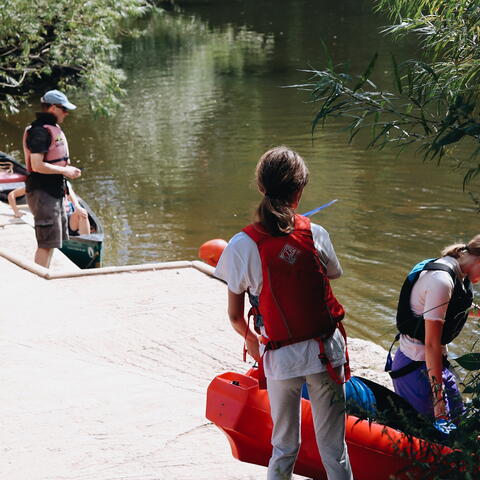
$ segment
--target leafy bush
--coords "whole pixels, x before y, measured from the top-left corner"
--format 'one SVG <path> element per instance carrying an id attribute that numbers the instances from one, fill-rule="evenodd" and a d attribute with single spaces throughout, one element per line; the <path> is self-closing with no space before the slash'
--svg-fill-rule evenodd
<path id="1" fill-rule="evenodd" d="M 451 480 L 472 480 L 480 478 L 480 444 L 479 439 L 480 427 L 480 353 L 468 353 L 456 359 L 456 362 L 468 372 L 465 382 L 464 394 L 472 396 L 467 404 L 466 412 L 458 420 L 457 429 L 449 435 L 449 445 L 452 449 L 452 453 L 442 458 L 438 459 L 439 469 L 434 479 Z"/>
<path id="2" fill-rule="evenodd" d="M 121 93 L 122 71 L 113 66 L 119 46 L 115 40 L 120 35 L 133 30 L 124 28 L 128 19 L 140 16 L 153 7 L 147 0 L 88 0 L 80 2 L 68 0 L 4 0 L 0 13 L 0 105 L 4 112 L 14 113 L 24 104 L 32 93 L 54 87 L 70 92 L 80 88 L 85 91 L 90 105 L 95 112 L 108 113 L 118 104 L 118 98 Z"/>
<path id="3" fill-rule="evenodd" d="M 330 117 L 342 117 L 348 119 L 351 141 L 363 128 L 372 129 L 372 138 L 369 146 L 384 147 L 389 143 L 403 148 L 414 144 L 423 154 L 424 160 L 433 159 L 439 162 L 445 157 L 450 159 L 455 167 L 461 167 L 464 172 L 464 186 L 480 174 L 480 124 L 478 99 L 480 91 L 480 37 L 478 33 L 480 13 L 480 3 L 476 0 L 377 0 L 377 9 L 387 12 L 397 23 L 385 28 L 383 33 L 399 36 L 415 33 L 421 47 L 422 57 L 400 63 L 392 56 L 391 78 L 393 86 L 376 86 L 372 79 L 377 59 L 376 53 L 363 74 L 349 74 L 342 65 L 336 67 L 330 58 L 325 69 L 306 70 L 311 76 L 311 82 L 298 87 L 310 89 L 313 101 L 322 104 L 313 122 L 312 129 Z M 460 142 L 465 143 L 470 156 L 465 158 L 454 149 Z"/>

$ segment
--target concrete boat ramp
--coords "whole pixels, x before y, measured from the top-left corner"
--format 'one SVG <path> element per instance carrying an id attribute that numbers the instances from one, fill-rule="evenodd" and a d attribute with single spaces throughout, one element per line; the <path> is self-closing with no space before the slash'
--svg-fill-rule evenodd
<path id="1" fill-rule="evenodd" d="M 226 314 L 226 286 L 211 276 L 212 268 L 200 262 L 179 262 L 79 271 L 59 251 L 50 271 L 32 263 L 35 242 L 32 228 L 13 218 L 5 205 L 0 204 L 0 410 L 0 479 L 11 480 L 245 480 L 266 478 L 266 468 L 239 462 L 233 458 L 225 436 L 204 418 L 206 388 L 214 376 L 227 370 L 244 371 L 249 367 L 241 361 L 242 341 L 230 327 Z M 363 341 L 353 341 L 351 351 L 354 370 L 378 381 L 381 374 L 370 370 L 384 353 L 383 349 Z"/>

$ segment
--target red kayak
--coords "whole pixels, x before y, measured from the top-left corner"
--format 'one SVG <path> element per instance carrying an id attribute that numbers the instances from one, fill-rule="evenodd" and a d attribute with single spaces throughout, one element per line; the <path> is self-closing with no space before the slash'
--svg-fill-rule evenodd
<path id="1" fill-rule="evenodd" d="M 3 152 L 0 152 L 0 200 L 6 202 L 7 202 L 7 196 L 10 191 L 23 186 L 26 179 L 27 172 L 25 167 Z"/>
<path id="2" fill-rule="evenodd" d="M 250 370 L 246 375 L 230 372 L 217 376 L 208 387 L 206 417 L 225 433 L 229 441 L 234 457 L 244 462 L 267 466 L 272 450 L 270 441 L 272 428 L 269 403 L 266 390 L 259 390 L 254 371 Z M 399 479 L 415 478 L 413 467 L 413 459 L 434 464 L 434 456 L 447 454 L 452 451 L 446 447 L 406 435 L 398 430 L 351 415 L 347 415 L 346 438 L 351 463 L 355 480 L 388 480 L 392 474 Z M 310 404 L 308 400 L 302 399 L 302 411 L 301 446 L 294 473 L 317 480 L 327 479 L 316 445 Z M 412 477 L 406 476 L 407 469 Z"/>
<path id="3" fill-rule="evenodd" d="M 15 173 L 7 171 L 0 171 L 0 183 L 18 183 L 25 182 L 26 178 L 26 176 L 18 173 Z"/>

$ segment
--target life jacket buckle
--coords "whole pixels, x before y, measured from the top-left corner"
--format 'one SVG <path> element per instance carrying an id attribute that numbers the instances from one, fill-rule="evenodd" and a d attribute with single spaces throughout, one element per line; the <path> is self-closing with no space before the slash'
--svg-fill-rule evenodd
<path id="1" fill-rule="evenodd" d="M 260 328 L 264 326 L 263 318 L 261 314 L 257 313 L 259 314 L 254 315 L 254 325 L 256 328 Z"/>
<path id="2" fill-rule="evenodd" d="M 273 341 L 269 340 L 266 346 L 266 350 L 276 350 L 282 347 L 283 346 L 282 342 L 277 341 Z"/>

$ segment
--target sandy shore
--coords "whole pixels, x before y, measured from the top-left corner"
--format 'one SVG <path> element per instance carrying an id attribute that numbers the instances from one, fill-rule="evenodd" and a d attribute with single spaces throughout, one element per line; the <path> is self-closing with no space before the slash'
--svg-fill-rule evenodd
<path id="1" fill-rule="evenodd" d="M 47 280 L 19 267 L 0 255 L 1 286 L 0 337 L 0 406 L 2 413 L 0 424 L 0 478 L 12 480 L 157 480 L 161 479 L 190 480 L 243 480 L 265 478 L 266 468 L 239 462 L 232 458 L 225 436 L 205 419 L 205 392 L 213 376 L 228 370 L 244 371 L 249 367 L 241 361 L 242 341 L 232 330 L 226 316 L 226 290 L 224 284 L 192 267 L 138 272 L 130 272 Z M 386 355 L 383 349 L 368 342 L 351 339 L 350 355 L 354 372 L 388 385 L 387 376 L 381 370 Z"/>

